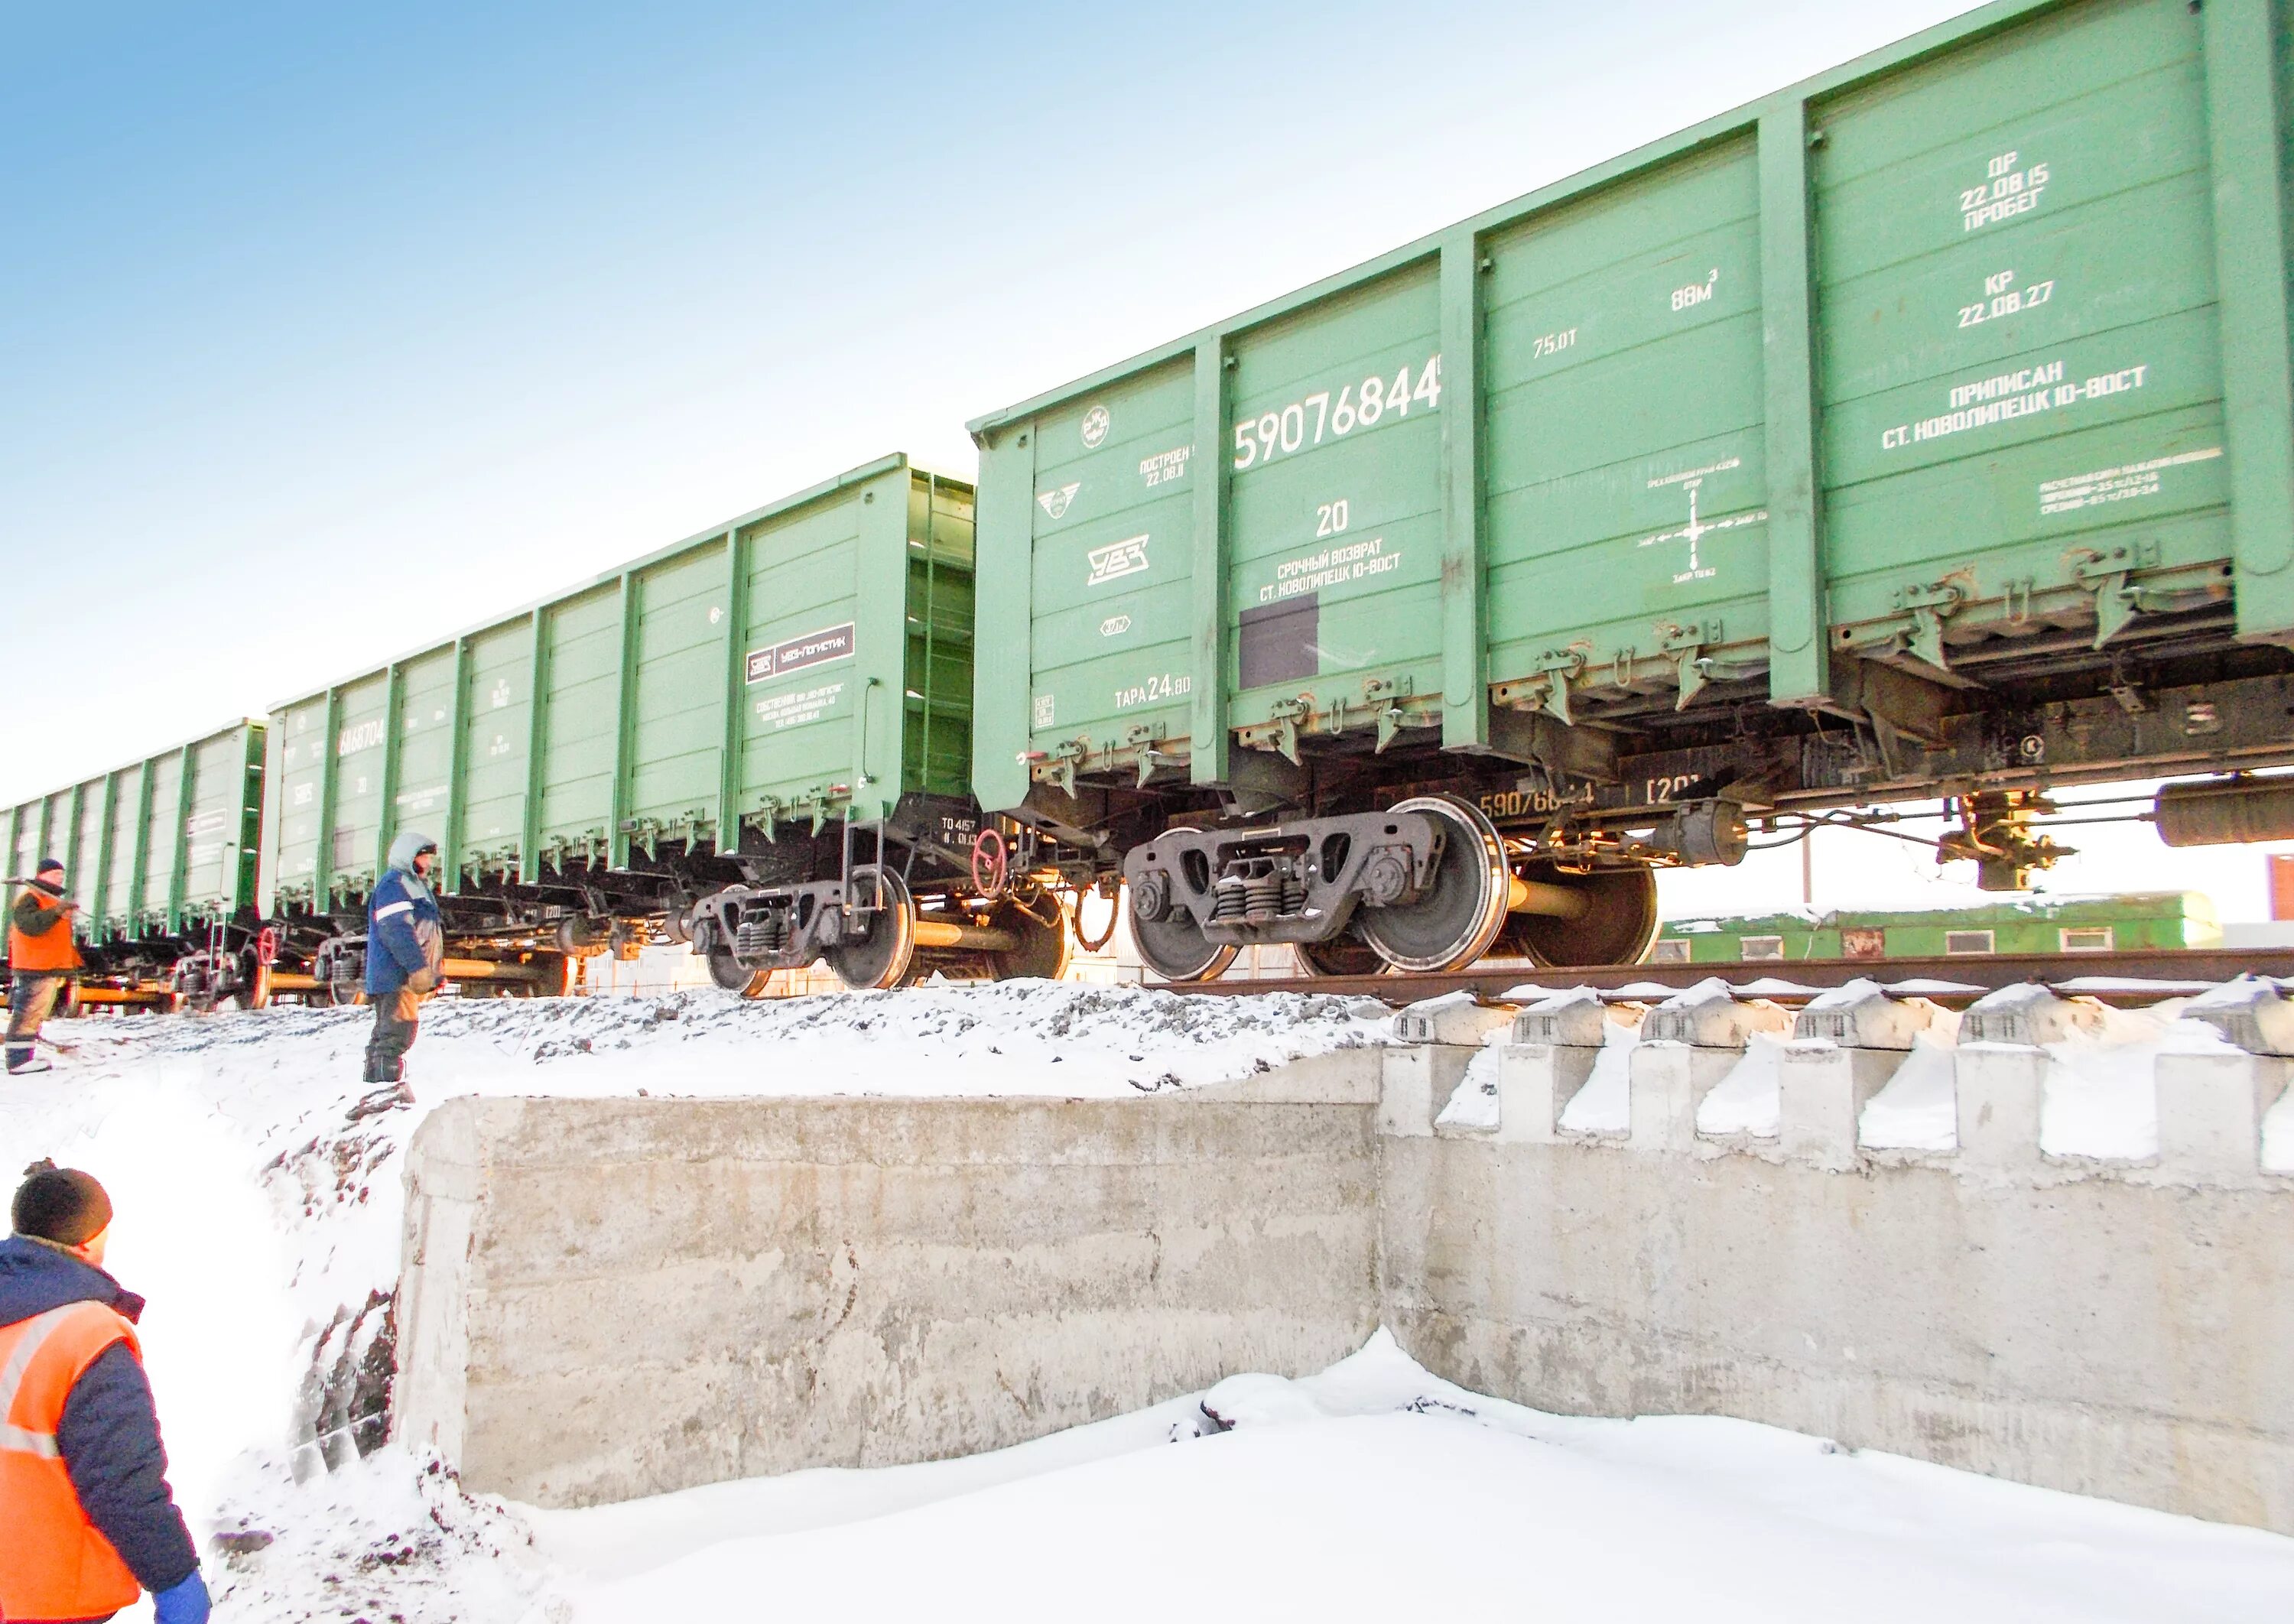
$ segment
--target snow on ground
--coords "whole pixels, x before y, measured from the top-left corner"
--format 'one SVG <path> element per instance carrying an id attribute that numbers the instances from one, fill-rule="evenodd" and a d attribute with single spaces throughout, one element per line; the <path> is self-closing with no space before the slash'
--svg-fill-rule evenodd
<path id="1" fill-rule="evenodd" d="M 223 1623 L 566 1624 L 632 1619 L 729 1620 L 806 1610 L 873 1620 L 948 1612 L 1003 1617 L 1359 1617 L 1451 1606 L 1479 1617 L 1545 1607 L 1614 1620 L 1803 1619 L 2110 1620 L 2285 1618 L 2294 1607 L 2294 1541 L 2013 1486 L 1737 1422 L 1687 1418 L 1602 1423 L 1544 1416 L 1437 1382 L 1383 1338 L 1319 1378 L 1257 1377 L 993 1455 L 881 1471 L 807 1473 L 578 1512 L 543 1512 L 471 1497 L 435 1466 L 386 1446 L 363 1458 L 313 1405 L 313 1343 L 359 1351 L 346 1320 L 395 1281 L 403 1150 L 423 1110 L 454 1094 L 990 1093 L 1118 1097 L 1241 1076 L 1294 1055 L 1387 1041 L 1382 1006 L 1328 997 L 1187 998 L 1147 990 L 1012 984 L 746 1003 L 710 989 L 649 998 L 434 1005 L 411 1067 L 421 1105 L 355 1118 L 362 1011 L 66 1022 L 61 1069 L 0 1089 L 0 1172 L 45 1155 L 97 1172 L 116 1198 L 115 1272 L 152 1297 L 143 1336 L 182 1495 L 207 1549 Z M 1632 1027 L 1615 1025 L 1570 1127 L 1623 1130 Z"/>
<path id="2" fill-rule="evenodd" d="M 340 1350 L 350 1318 L 385 1295 L 359 1326 L 364 1339 L 378 1331 L 398 1271 L 403 1149 L 424 1113 L 452 1095 L 1016 1094 L 1115 1098 L 1241 1077 L 1297 1056 L 1388 1041 L 1389 1011 L 1374 1001 L 1292 995 L 1200 999 L 1146 989 L 1010 982 L 749 1003 L 712 988 L 640 998 L 433 1003 L 409 1067 L 419 1104 L 354 1120 L 369 1012 L 287 1007 L 204 1018 L 139 1016 L 54 1023 L 58 1070 L 0 1086 L 0 1173 L 12 1189 L 17 1171 L 41 1156 L 95 1173 L 114 1198 L 113 1272 L 152 1300 L 141 1330 L 182 1498 L 205 1532 L 287 1493 L 298 1473 L 340 1498 L 321 1459 L 355 1458 L 339 1422 L 311 1415 L 314 1347 Z M 344 1524 L 343 1583 L 422 1566 L 379 1542 L 387 1531 L 419 1540 L 460 1539 L 427 1516 L 401 1518 L 383 1506 L 367 1523 Z M 280 1559 L 246 1555 L 274 1584 L 279 1571 L 329 1565 L 283 1537 Z M 300 1618 L 299 1603 L 234 1610 L 245 1618 Z M 324 1531 L 333 1521 L 273 1518 Z"/>
<path id="3" fill-rule="evenodd" d="M 2294 1540 L 2010 1484 L 1743 1422 L 1695 1417 L 1613 1422 L 1554 1417 L 1472 1393 L 1428 1375 L 1381 1331 L 1362 1352 L 1315 1377 L 1235 1376 L 1205 1394 L 983 1458 L 866 1473 L 809 1473 L 573 1513 L 527 1513 L 575 1624 L 641 1618 L 726 1620 L 772 1614 L 888 1620 L 936 1616 L 1208 1620 L 1541 1617 L 1641 1621 L 1952 1620 L 1956 1623 L 2282 1619 L 2294 1603 Z"/>

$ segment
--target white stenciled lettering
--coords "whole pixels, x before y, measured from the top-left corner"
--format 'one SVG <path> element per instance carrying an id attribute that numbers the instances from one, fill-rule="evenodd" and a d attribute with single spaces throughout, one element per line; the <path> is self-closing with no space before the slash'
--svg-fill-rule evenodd
<path id="1" fill-rule="evenodd" d="M 1145 571 L 1150 567 L 1147 550 L 1151 536 L 1144 534 L 1089 550 L 1087 556 L 1090 570 L 1086 587 L 1095 587 L 1127 575 Z"/>
<path id="2" fill-rule="evenodd" d="M 1185 474 L 1193 447 L 1187 445 L 1143 459 L 1139 465 L 1139 472 L 1146 486 L 1151 488 L 1181 479 Z"/>
<path id="3" fill-rule="evenodd" d="M 1911 424 L 1899 425 L 1882 433 L 1882 449 L 1893 450 L 2076 404 L 2081 401 L 2135 391 L 2144 386 L 2150 369 L 2148 362 L 2095 375 L 2077 382 L 2063 382 L 2065 363 L 2058 359 L 1956 385 L 1949 392 L 1947 410 Z"/>
<path id="4" fill-rule="evenodd" d="M 1694 283 L 1674 289 L 1671 296 L 1672 310 L 1678 312 L 1700 304 L 1712 299 L 1716 292 L 1720 272 L 1717 267 L 1711 270 L 1704 283 Z"/>
<path id="5" fill-rule="evenodd" d="M 2055 515 L 2159 493 L 2164 469 L 2220 459 L 2224 454 L 2221 447 L 2209 447 L 2041 483 L 2038 490 L 2041 515 Z"/>
<path id="6" fill-rule="evenodd" d="M 1114 695 L 1115 709 L 1119 711 L 1158 702 L 1186 697 L 1192 691 L 1192 678 L 1186 675 L 1165 672 L 1150 678 L 1139 685 L 1116 689 Z"/>
<path id="7" fill-rule="evenodd" d="M 380 745 L 385 738 L 385 723 L 378 718 L 369 721 L 354 724 L 344 729 L 338 737 L 337 750 L 338 758 L 345 757 Z"/>
<path id="8" fill-rule="evenodd" d="M 1995 273 L 1986 278 L 1983 300 L 1959 307 L 1958 328 L 1965 329 L 2026 312 L 2050 302 L 2056 285 L 2053 279 L 2041 280 L 2022 287 L 2015 286 L 2015 272 L 2011 270 Z"/>
<path id="9" fill-rule="evenodd" d="M 761 722 L 777 730 L 822 719 L 846 686 L 842 681 L 777 694 L 755 702 L 754 710 Z"/>
<path id="10" fill-rule="evenodd" d="M 1385 419 L 1405 418 L 1413 407 L 1421 405 L 1428 411 L 1439 409 L 1441 356 L 1437 352 L 1420 365 L 1403 364 L 1391 381 L 1378 374 L 1341 386 L 1335 399 L 1327 387 L 1235 425 L 1233 468 L 1244 470 L 1379 424 Z"/>
<path id="11" fill-rule="evenodd" d="M 1398 548 L 1388 552 L 1381 537 L 1321 549 L 1313 554 L 1279 563 L 1276 568 L 1277 581 L 1259 589 L 1258 602 L 1262 605 L 1281 601 L 1354 581 L 1364 580 L 1398 569 L 1403 555 Z"/>
<path id="12" fill-rule="evenodd" d="M 1637 546 L 1646 548 L 1683 539 L 1689 544 L 1685 569 L 1672 575 L 1672 584 L 1679 585 L 1714 578 L 1718 570 L 1704 562 L 1699 553 L 1703 538 L 1712 532 L 1764 523 L 1769 516 L 1765 509 L 1747 511 L 1711 519 L 1699 517 L 1699 491 L 1707 476 L 1740 467 L 1742 459 L 1731 457 L 1710 465 L 1648 480 L 1647 489 L 1657 490 L 1677 485 L 1685 491 L 1688 508 L 1688 522 L 1683 527 L 1640 539 Z"/>
<path id="13" fill-rule="evenodd" d="M 2020 167 L 2021 152 L 2010 151 L 1990 158 L 1983 184 L 1962 189 L 1957 202 L 1965 232 L 1971 232 L 2036 208 L 2050 178 L 2049 165 L 2040 162 Z"/>

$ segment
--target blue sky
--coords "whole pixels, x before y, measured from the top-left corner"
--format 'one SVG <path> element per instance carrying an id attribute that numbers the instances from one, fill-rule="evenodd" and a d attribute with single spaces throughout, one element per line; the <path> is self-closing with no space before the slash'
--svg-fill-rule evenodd
<path id="1" fill-rule="evenodd" d="M 1967 8 L 1945 0 L 1862 6 L 1786 0 L 1386 6 L 1272 1 L 1254 6 L 304 6 L 18 5 L 0 12 L 0 563 L 18 602 L 4 640 L 15 717 L 39 719 L 36 745 L 13 725 L 0 759 L 0 805 L 265 708 L 891 450 L 968 475 L 964 422 Z"/>

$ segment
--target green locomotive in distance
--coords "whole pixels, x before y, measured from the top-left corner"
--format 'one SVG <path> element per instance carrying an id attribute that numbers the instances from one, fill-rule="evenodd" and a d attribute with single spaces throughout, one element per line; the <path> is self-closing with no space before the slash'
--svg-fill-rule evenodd
<path id="1" fill-rule="evenodd" d="M 1928 909 L 1849 909 L 1703 917 L 1668 922 L 1662 928 L 1648 959 L 1653 962 L 1707 964 L 1789 963 L 1810 960 L 1875 960 L 2126 952 L 2217 947 L 2224 937 L 2211 898 L 2200 892 L 2174 891 L 2078 897 L 2027 897 L 1977 906 Z"/>
<path id="2" fill-rule="evenodd" d="M 1657 871 L 1742 859 L 1751 833 L 1903 801 L 1944 797 L 1959 820 L 1941 855 L 1973 858 L 1984 889 L 2017 890 L 2062 854 L 2043 826 L 2054 788 L 2215 773 L 2155 814 L 2169 843 L 2294 836 L 2294 788 L 2247 772 L 2294 765 L 2294 381 L 2285 210 L 2290 41 L 2260 0 L 2005 0 L 1031 400 L 978 419 L 980 597 L 975 784 L 982 807 L 1078 846 L 1119 854 L 1143 957 L 1170 979 L 1216 977 L 1242 946 L 1289 942 L 1317 973 L 1458 969 L 1491 952 L 1558 965 L 1634 962 L 1658 936 Z"/>

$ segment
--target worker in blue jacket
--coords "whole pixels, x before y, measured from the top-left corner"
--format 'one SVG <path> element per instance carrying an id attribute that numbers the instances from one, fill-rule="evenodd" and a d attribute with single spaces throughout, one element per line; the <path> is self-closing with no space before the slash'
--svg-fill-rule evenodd
<path id="1" fill-rule="evenodd" d="M 426 834 L 411 832 L 399 834 L 390 849 L 386 871 L 372 889 L 370 900 L 364 987 L 377 1016 L 366 1054 L 365 1083 L 395 1090 L 397 1100 L 411 1104 L 414 1096 L 404 1080 L 404 1056 L 416 1040 L 420 1002 L 441 984 L 444 954 L 443 920 L 430 882 L 437 855 L 437 842 Z"/>

